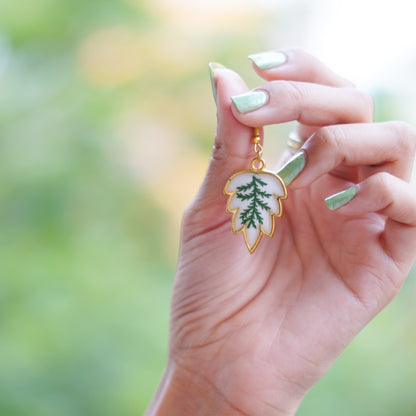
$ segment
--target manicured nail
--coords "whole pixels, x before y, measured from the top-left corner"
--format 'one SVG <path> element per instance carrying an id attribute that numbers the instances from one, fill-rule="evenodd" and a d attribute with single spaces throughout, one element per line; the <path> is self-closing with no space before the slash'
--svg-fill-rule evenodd
<path id="1" fill-rule="evenodd" d="M 268 100 L 268 96 L 265 91 L 258 90 L 256 91 L 251 91 L 247 93 L 230 97 L 240 113 L 246 113 L 257 109 L 263 106 Z"/>
<path id="2" fill-rule="evenodd" d="M 287 58 L 285 54 L 281 52 L 275 51 L 267 51 L 262 53 L 252 54 L 247 57 L 253 61 L 255 65 L 259 68 L 264 70 L 280 66 L 281 65 L 286 62 Z"/>
<path id="3" fill-rule="evenodd" d="M 355 187 L 350 187 L 350 188 L 330 196 L 325 199 L 326 204 L 330 210 L 335 210 L 345 205 L 353 199 L 357 192 L 357 188 Z"/>
<path id="4" fill-rule="evenodd" d="M 305 166 L 306 161 L 305 158 L 305 153 L 302 151 L 300 151 L 294 155 L 277 173 L 279 177 L 283 180 L 286 185 L 288 185 L 298 176 Z"/>
<path id="5" fill-rule="evenodd" d="M 211 62 L 207 65 L 209 66 L 209 70 L 212 88 L 215 103 L 217 103 L 217 95 L 215 77 L 215 69 L 221 68 L 225 68 L 225 66 L 219 63 L 213 62 Z"/>

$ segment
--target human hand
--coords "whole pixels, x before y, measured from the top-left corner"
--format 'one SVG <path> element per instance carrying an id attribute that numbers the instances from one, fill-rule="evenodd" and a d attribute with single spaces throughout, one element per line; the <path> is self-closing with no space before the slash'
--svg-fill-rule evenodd
<path id="1" fill-rule="evenodd" d="M 211 162 L 202 187 L 184 216 L 180 256 L 172 301 L 169 358 L 167 369 L 159 391 L 148 414 L 168 415 L 293 415 L 306 392 L 325 372 L 353 338 L 398 292 L 414 261 L 416 250 L 416 196 L 408 183 L 414 158 L 416 134 L 408 125 L 398 122 L 372 123 L 372 103 L 370 97 L 354 88 L 351 83 L 336 75 L 314 58 L 300 50 L 286 50 L 286 63 L 268 70 L 254 69 L 269 82 L 256 89 L 266 92 L 267 102 L 257 110 L 240 113 L 229 97 L 247 92 L 247 87 L 237 74 L 227 69 L 217 69 L 215 73 L 218 114 L 218 125 Z M 288 187 L 288 198 L 283 201 L 283 216 L 276 220 L 276 232 L 272 238 L 263 237 L 254 254 L 249 254 L 242 237 L 231 233 L 231 215 L 225 212 L 226 197 L 222 194 L 226 181 L 234 173 L 248 168 L 253 155 L 251 139 L 253 127 L 292 121 L 299 121 L 299 134 L 308 139 L 302 148 L 306 163 L 303 169 Z M 327 196 L 352 187 L 357 191 L 351 201 L 333 212 L 323 202 Z"/>

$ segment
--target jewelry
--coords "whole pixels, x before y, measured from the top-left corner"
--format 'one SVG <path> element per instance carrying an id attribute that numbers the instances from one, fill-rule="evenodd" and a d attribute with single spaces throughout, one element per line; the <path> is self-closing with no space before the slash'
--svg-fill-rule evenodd
<path id="1" fill-rule="evenodd" d="M 229 196 L 226 209 L 228 213 L 232 213 L 232 231 L 236 234 L 242 232 L 244 236 L 245 243 L 250 253 L 253 253 L 260 241 L 263 234 L 272 237 L 275 230 L 275 221 L 274 217 L 280 217 L 282 214 L 282 206 L 281 199 L 287 199 L 287 190 L 283 181 L 279 176 L 272 172 L 265 170 L 265 162 L 262 157 L 263 149 L 260 143 L 260 132 L 259 128 L 254 128 L 254 134 L 251 141 L 254 145 L 254 150 L 256 157 L 250 162 L 250 169 L 241 171 L 234 174 L 228 179 L 223 192 Z"/>
<path id="2" fill-rule="evenodd" d="M 303 139 L 299 136 L 297 132 L 293 131 L 294 132 L 289 133 L 287 143 L 287 145 L 291 153 L 295 154 L 300 148 L 303 144 L 304 143 Z"/>

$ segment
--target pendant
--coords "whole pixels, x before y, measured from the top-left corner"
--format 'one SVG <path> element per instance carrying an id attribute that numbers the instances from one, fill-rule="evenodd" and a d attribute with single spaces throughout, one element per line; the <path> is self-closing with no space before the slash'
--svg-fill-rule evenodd
<path id="1" fill-rule="evenodd" d="M 260 241 L 263 234 L 272 237 L 275 230 L 275 217 L 280 217 L 282 214 L 282 204 L 281 200 L 287 198 L 287 192 L 286 187 L 282 179 L 274 173 L 264 170 L 265 162 L 261 157 L 262 153 L 258 129 L 255 129 L 255 134 L 253 140 L 257 157 L 252 160 L 251 165 L 251 169 L 238 172 L 232 175 L 228 180 L 223 192 L 229 196 L 226 209 L 228 213 L 232 213 L 232 231 L 236 234 L 242 232 L 244 236 L 245 243 L 250 253 L 253 253 Z"/>

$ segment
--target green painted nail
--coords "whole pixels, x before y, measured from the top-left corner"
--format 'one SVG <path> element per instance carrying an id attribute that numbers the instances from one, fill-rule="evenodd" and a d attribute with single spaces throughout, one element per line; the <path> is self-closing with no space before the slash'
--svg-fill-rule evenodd
<path id="1" fill-rule="evenodd" d="M 212 88 L 215 103 L 217 103 L 217 95 L 215 79 L 215 69 L 224 68 L 225 68 L 225 66 L 219 63 L 213 62 L 211 62 L 207 65 L 209 66 L 209 70 Z"/>
<path id="2" fill-rule="evenodd" d="M 298 176 L 305 166 L 306 161 L 304 152 L 300 151 L 293 156 L 277 173 L 279 177 L 283 180 L 286 185 L 288 185 Z"/>
<path id="3" fill-rule="evenodd" d="M 246 113 L 257 109 L 263 106 L 268 100 L 268 95 L 263 91 L 257 90 L 259 91 L 251 91 L 247 93 L 231 97 L 232 100 L 240 113 Z"/>
<path id="4" fill-rule="evenodd" d="M 325 199 L 326 204 L 330 210 L 335 210 L 343 206 L 352 200 L 355 195 L 356 195 L 357 191 L 356 187 L 350 187 L 350 188 L 330 196 Z"/>
<path id="5" fill-rule="evenodd" d="M 253 61 L 255 65 L 259 68 L 264 70 L 280 66 L 281 65 L 286 62 L 287 58 L 285 54 L 281 52 L 273 51 L 267 51 L 262 53 L 252 54 L 247 57 Z"/>

